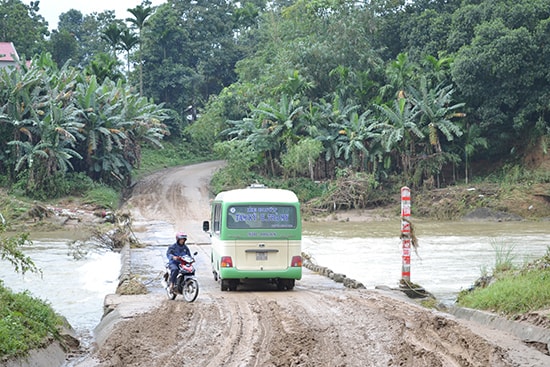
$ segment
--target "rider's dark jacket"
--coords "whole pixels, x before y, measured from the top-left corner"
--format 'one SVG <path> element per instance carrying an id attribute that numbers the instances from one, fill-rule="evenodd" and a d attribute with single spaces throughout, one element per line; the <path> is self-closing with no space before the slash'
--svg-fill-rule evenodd
<path id="1" fill-rule="evenodd" d="M 176 256 L 183 256 L 187 255 L 191 256 L 190 250 L 186 244 L 180 245 L 176 242 L 169 247 L 166 253 L 166 255 L 168 259 L 171 264 L 176 264 L 179 262 L 171 257 Z"/>

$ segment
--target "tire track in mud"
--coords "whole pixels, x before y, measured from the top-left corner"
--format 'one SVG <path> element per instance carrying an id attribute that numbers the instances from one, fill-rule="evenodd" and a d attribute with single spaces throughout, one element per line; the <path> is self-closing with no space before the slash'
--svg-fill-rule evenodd
<path id="1" fill-rule="evenodd" d="M 213 297 L 213 302 L 220 315 L 222 335 L 218 335 L 212 342 L 221 346 L 219 350 L 212 351 L 213 355 L 206 366 L 265 366 L 322 365 L 327 361 L 323 357 L 313 364 L 303 364 L 314 354 L 321 354 L 322 350 L 327 350 L 333 343 L 327 343 L 326 338 L 318 336 L 327 332 L 316 325 L 309 316 L 304 319 L 298 316 L 305 313 L 302 305 L 293 301 L 287 306 L 287 297 L 293 298 L 290 292 L 282 295 L 276 292 L 244 292 L 228 293 L 218 297 Z M 222 320 L 225 315 L 226 321 Z"/>
<path id="2" fill-rule="evenodd" d="M 516 363 L 508 351 L 443 313 L 425 309 L 415 304 L 376 291 L 330 288 L 323 285 L 320 276 L 306 272 L 294 290 L 289 292 L 239 290 L 235 292 L 221 292 L 216 282 L 205 277 L 206 269 L 200 269 L 201 294 L 196 302 L 189 304 L 178 298 L 175 302 L 166 300 L 159 309 L 136 317 L 119 325 L 101 350 L 101 367 L 135 367 L 140 366 L 163 367 L 188 366 L 268 367 L 291 366 L 353 366 L 476 367 L 539 366 L 545 365 Z"/>
<path id="3" fill-rule="evenodd" d="M 396 326 L 396 334 L 392 340 L 400 340 L 402 343 L 393 343 L 392 348 L 387 352 L 393 356 L 390 366 L 397 361 L 399 366 L 430 366 L 453 367 L 477 366 L 482 367 L 489 366 L 493 367 L 516 366 L 501 348 L 471 331 L 471 330 L 444 314 L 434 310 L 427 310 L 413 303 L 397 303 L 384 296 L 379 301 L 388 301 L 382 312 L 392 324 Z"/>
<path id="4" fill-rule="evenodd" d="M 343 354 L 342 348 L 339 346 L 338 339 L 334 334 L 335 329 L 331 326 L 332 322 L 326 323 L 317 321 L 309 316 L 307 311 L 302 303 L 293 299 L 288 303 L 271 300 L 267 302 L 264 308 L 266 312 L 262 313 L 261 320 L 271 332 L 268 339 L 263 344 L 264 349 L 262 365 L 271 366 L 317 366 L 325 364 L 329 360 L 325 354 L 329 352 L 331 356 L 330 360 L 334 361 L 334 357 Z M 331 363 L 331 367 L 340 365 Z M 324 307 L 318 303 L 317 306 Z"/>
<path id="5" fill-rule="evenodd" d="M 256 343 L 254 330 L 257 329 L 257 323 L 253 313 L 250 309 L 250 305 L 238 300 L 233 300 L 229 301 L 228 298 L 234 298 L 234 294 L 229 296 L 211 297 L 214 303 L 220 318 L 220 327 L 224 327 L 216 340 L 213 340 L 219 347 L 212 359 L 208 362 L 207 366 L 229 366 L 239 364 L 243 366 L 250 365 L 252 356 L 250 347 Z"/>

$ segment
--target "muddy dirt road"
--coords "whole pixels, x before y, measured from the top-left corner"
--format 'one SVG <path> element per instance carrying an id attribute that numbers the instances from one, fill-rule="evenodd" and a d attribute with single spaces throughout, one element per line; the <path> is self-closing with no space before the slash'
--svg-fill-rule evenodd
<path id="1" fill-rule="evenodd" d="M 201 291 L 195 303 L 186 303 L 179 297 L 174 301 L 164 300 L 159 308 L 118 323 L 108 338 L 93 352 L 97 366 L 212 366 L 431 366 L 550 366 L 550 358 L 510 335 L 455 318 L 443 313 L 426 309 L 390 292 L 348 289 L 306 269 L 302 280 L 298 281 L 293 291 L 279 292 L 264 286 L 222 293 L 210 273 L 208 238 L 200 231 L 202 219 L 208 219 L 208 179 L 220 162 L 215 162 L 165 170 L 148 177 L 137 185 L 126 206 L 140 222 L 163 220 L 173 224 L 175 230 L 185 227 L 189 233 L 192 251 L 199 251 L 197 266 Z M 157 297 L 165 297 L 160 291 Z"/>

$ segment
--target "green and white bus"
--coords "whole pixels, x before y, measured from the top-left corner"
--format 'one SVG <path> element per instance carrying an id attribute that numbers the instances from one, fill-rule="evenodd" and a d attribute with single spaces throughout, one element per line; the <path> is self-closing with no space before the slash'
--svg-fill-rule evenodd
<path id="1" fill-rule="evenodd" d="M 222 291 L 236 290 L 238 285 L 248 279 L 262 279 L 276 284 L 279 290 L 292 290 L 296 281 L 302 278 L 301 240 L 302 232 L 300 205 L 297 197 L 293 192 L 288 190 L 267 188 L 262 185 L 253 185 L 248 188 L 220 192 L 211 204 L 211 220 L 203 222 L 203 230 L 209 232 L 211 239 L 211 262 L 214 279 L 220 282 Z"/>

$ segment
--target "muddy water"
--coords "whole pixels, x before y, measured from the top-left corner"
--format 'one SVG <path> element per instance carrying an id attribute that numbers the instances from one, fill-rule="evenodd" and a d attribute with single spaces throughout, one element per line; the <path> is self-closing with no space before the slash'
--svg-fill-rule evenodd
<path id="1" fill-rule="evenodd" d="M 484 272 L 494 268 L 496 253 L 509 251 L 514 263 L 520 264 L 543 255 L 550 244 L 550 222 L 520 222 L 516 223 L 426 222 L 413 222 L 420 246 L 417 254 L 411 257 L 411 280 L 420 285 L 444 302 L 453 302 L 460 290 L 468 287 Z M 104 296 L 116 290 L 120 268 L 120 254 L 90 248 L 84 259 L 76 260 L 67 246 L 67 240 L 42 238 L 34 241 L 34 246 L 24 250 L 43 271 L 43 278 L 33 274 L 23 276 L 14 274 L 8 264 L 0 261 L 0 278 L 11 288 L 17 291 L 28 289 L 33 295 L 49 301 L 56 310 L 67 318 L 71 324 L 86 339 L 101 318 Z M 304 223 L 303 250 L 311 255 L 317 263 L 360 281 L 369 289 L 379 285 L 397 287 L 401 274 L 401 244 L 399 239 L 400 221 L 357 223 Z M 173 227 L 166 223 L 160 222 L 148 227 L 147 231 L 136 234 L 148 247 L 132 251 L 133 270 L 141 274 L 150 291 L 159 292 L 159 273 L 163 269 L 166 248 L 172 241 Z M 208 251 L 208 246 L 200 246 L 198 251 Z"/>
<path id="2" fill-rule="evenodd" d="M 411 281 L 423 287 L 445 303 L 453 303 L 459 290 L 469 288 L 476 279 L 486 272 L 490 273 L 495 266 L 498 257 L 508 259 L 518 265 L 532 260 L 545 254 L 550 245 L 550 222 L 443 222 L 413 221 L 415 233 L 419 241 L 418 252 L 411 257 Z M 327 223 L 304 223 L 303 249 L 312 256 L 317 263 L 360 281 L 369 289 L 381 285 L 396 287 L 401 279 L 401 260 L 400 221 L 394 221 L 363 223 L 346 222 L 327 225 Z"/>

